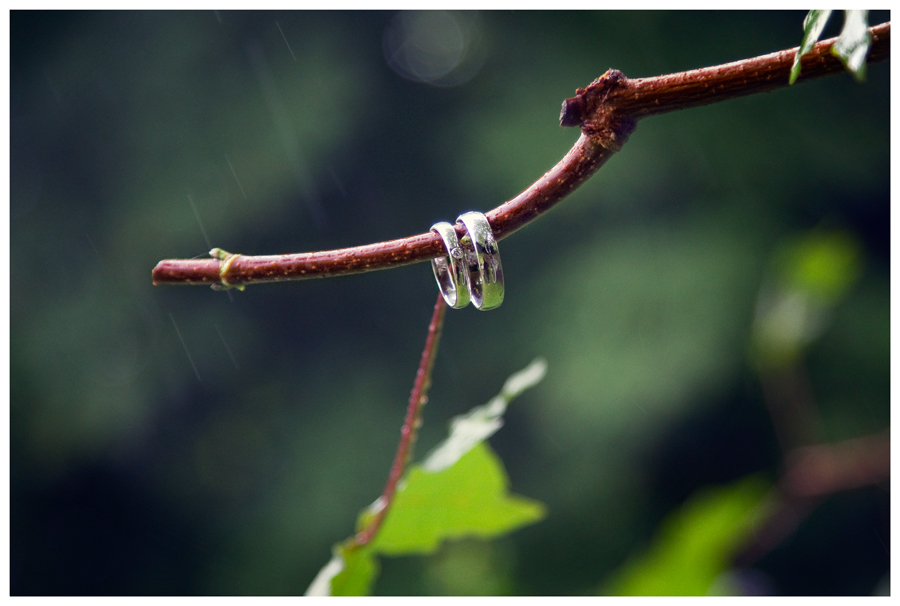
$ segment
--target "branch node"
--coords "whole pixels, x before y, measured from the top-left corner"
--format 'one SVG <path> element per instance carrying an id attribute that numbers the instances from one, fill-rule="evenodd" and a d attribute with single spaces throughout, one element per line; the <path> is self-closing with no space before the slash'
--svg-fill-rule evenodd
<path id="1" fill-rule="evenodd" d="M 220 284 L 212 284 L 211 287 L 214 290 L 226 290 L 233 288 L 243 291 L 245 287 L 242 285 L 231 284 L 227 279 L 226 275 L 232 264 L 241 254 L 233 254 L 219 248 L 212 248 L 209 253 L 211 257 L 223 261 L 219 268 L 219 274 Z"/>
<path id="2" fill-rule="evenodd" d="M 561 126 L 580 126 L 583 134 L 605 148 L 615 152 L 619 151 L 635 128 L 635 121 L 626 115 L 620 115 L 614 102 L 616 92 L 629 86 L 629 79 L 620 71 L 611 67 L 608 71 L 594 81 L 586 88 L 577 88 L 575 97 L 567 99 L 563 102 L 560 118 Z"/>

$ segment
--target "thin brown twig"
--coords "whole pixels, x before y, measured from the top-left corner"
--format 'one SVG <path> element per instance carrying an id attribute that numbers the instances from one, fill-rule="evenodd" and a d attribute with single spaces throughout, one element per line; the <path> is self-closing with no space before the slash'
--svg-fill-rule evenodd
<path id="1" fill-rule="evenodd" d="M 439 292 L 437 299 L 417 374 L 411 394 L 404 424 L 401 430 L 401 436 L 389 476 L 383 492 L 377 503 L 377 511 L 366 527 L 355 536 L 353 543 L 358 546 L 368 544 L 376 535 L 393 502 L 399 480 L 401 479 L 411 456 L 418 428 L 421 424 L 421 408 L 427 401 L 427 392 L 430 386 L 432 370 L 442 329 L 446 307 L 442 296 Z"/>
<path id="2" fill-rule="evenodd" d="M 786 470 L 780 481 L 782 492 L 793 498 L 817 497 L 885 482 L 890 479 L 890 434 L 888 429 L 876 433 L 840 442 L 800 447 L 791 452 L 786 459 Z"/>
<path id="3" fill-rule="evenodd" d="M 560 119 L 563 126 L 581 126 L 582 133 L 575 145 L 557 165 L 517 197 L 485 213 L 498 240 L 511 234 L 554 206 L 596 172 L 624 144 L 639 118 L 722 101 L 740 96 L 770 91 L 787 86 L 796 48 L 722 65 L 662 76 L 630 80 L 617 70 L 610 70 L 572 98 L 565 101 Z M 210 259 L 171 259 L 160 261 L 153 271 L 153 284 L 180 284 L 238 286 L 253 283 L 293 280 L 366 272 L 425 261 L 444 253 L 440 237 L 430 232 L 400 239 L 344 249 L 307 253 L 262 256 L 226 255 Z M 800 82 L 844 71 L 842 63 L 830 53 L 837 37 L 819 42 L 802 60 Z M 871 63 L 887 60 L 890 50 L 890 21 L 870 28 L 872 40 L 867 61 Z M 458 236 L 464 236 L 463 229 L 458 226 Z"/>
<path id="4" fill-rule="evenodd" d="M 890 480 L 890 430 L 884 431 L 840 442 L 799 447 L 789 452 L 785 458 L 786 468 L 777 486 L 773 488 L 769 502 L 774 505 L 772 511 L 735 558 L 735 565 L 742 567 L 750 566 L 778 546 L 797 529 L 804 520 L 828 497 L 837 493 L 871 486 L 886 485 Z"/>

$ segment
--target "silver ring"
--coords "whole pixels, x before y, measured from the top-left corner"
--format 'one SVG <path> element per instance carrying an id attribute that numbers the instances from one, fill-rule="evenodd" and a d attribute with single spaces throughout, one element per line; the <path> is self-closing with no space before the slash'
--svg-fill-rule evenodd
<path id="1" fill-rule="evenodd" d="M 472 245 L 464 247 L 468 268 L 469 277 L 468 284 L 472 301 L 477 309 L 485 311 L 499 307 L 504 297 L 504 281 L 498 246 L 489 223 L 482 212 L 468 212 L 457 217 L 465 226 Z"/>
<path id="2" fill-rule="evenodd" d="M 441 237 L 448 254 L 444 256 L 432 259 L 432 267 L 440 290 L 446 303 L 452 308 L 462 308 L 468 305 L 470 300 L 466 265 L 463 250 L 460 244 L 453 226 L 446 222 L 438 222 L 430 228 Z"/>

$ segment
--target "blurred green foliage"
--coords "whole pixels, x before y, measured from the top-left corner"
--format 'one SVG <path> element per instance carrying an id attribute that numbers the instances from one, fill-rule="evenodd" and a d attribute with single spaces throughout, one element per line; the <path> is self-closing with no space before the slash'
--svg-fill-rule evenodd
<path id="1" fill-rule="evenodd" d="M 861 272 L 860 245 L 851 234 L 836 232 L 828 233 L 814 232 L 800 237 L 781 251 L 780 267 L 781 279 L 787 287 L 805 292 L 809 296 L 821 300 L 825 303 L 834 304 L 842 297 L 859 277 Z"/>
<path id="2" fill-rule="evenodd" d="M 795 363 L 807 345 L 822 334 L 827 327 L 835 307 L 859 278 L 862 270 L 861 246 L 853 236 L 845 232 L 826 232 L 819 230 L 795 236 L 775 250 L 773 274 L 768 285 L 760 294 L 754 333 L 754 354 L 761 367 L 776 367 Z"/>
<path id="3" fill-rule="evenodd" d="M 242 292 L 152 286 L 149 271 L 162 258 L 205 256 L 213 246 L 249 255 L 331 249 L 422 233 L 437 220 L 495 207 L 528 186 L 561 158 L 578 136 L 556 122 L 561 101 L 612 66 L 635 78 L 728 62 L 796 46 L 804 12 L 482 12 L 459 22 L 479 44 L 478 71 L 454 86 L 436 86 L 403 78 L 391 68 L 383 46 L 395 12 L 12 12 L 10 20 L 10 585 L 12 594 L 302 594 L 359 511 L 379 493 L 390 465 L 435 295 L 428 264 L 335 279 L 251 287 Z M 501 243 L 508 296 L 498 311 L 448 313 L 419 447 L 425 452 L 445 436 L 443 422 L 495 392 L 499 379 L 541 354 L 554 371 L 519 402 L 492 443 L 517 491 L 548 505 L 549 517 L 492 545 L 462 543 L 427 557 L 385 559 L 376 594 L 467 593 L 460 580 L 440 582 L 441 570 L 479 569 L 484 591 L 547 595 L 589 593 L 698 488 L 780 468 L 749 350 L 753 351 L 758 301 L 776 249 L 809 233 L 843 233 L 857 245 L 825 245 L 810 267 L 839 262 L 829 323 L 802 352 L 829 437 L 851 437 L 890 426 L 890 65 L 869 66 L 865 85 L 845 74 L 641 122 L 622 152 L 556 209 Z M 878 534 L 888 527 L 887 490 L 864 493 L 838 520 L 818 523 L 758 564 L 778 593 L 870 591 L 888 568 Z M 832 19 L 822 36 L 838 35 L 840 24 Z M 871 24 L 890 18 L 873 10 Z"/>
<path id="4" fill-rule="evenodd" d="M 731 566 L 731 559 L 763 521 L 768 510 L 764 497 L 768 489 L 766 482 L 757 477 L 751 477 L 725 487 L 708 488 L 693 496 L 677 511 L 670 514 L 662 524 L 658 535 L 646 552 L 629 560 L 606 581 L 601 593 L 609 595 L 650 596 L 689 596 L 708 595 L 712 590 L 724 591 L 729 588 L 723 585 L 713 586 Z"/>

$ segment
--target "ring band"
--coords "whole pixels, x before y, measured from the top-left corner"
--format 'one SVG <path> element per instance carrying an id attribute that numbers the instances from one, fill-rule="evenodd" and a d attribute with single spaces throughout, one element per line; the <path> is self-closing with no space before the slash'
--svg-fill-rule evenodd
<path id="1" fill-rule="evenodd" d="M 477 309 L 485 311 L 499 307 L 504 297 L 504 281 L 498 246 L 489 223 L 483 213 L 473 211 L 462 214 L 458 218 L 465 226 L 472 246 L 464 248 L 468 267 L 468 281 L 471 300 Z"/>
<path id="2" fill-rule="evenodd" d="M 453 226 L 446 222 L 438 222 L 430 228 L 441 237 L 448 254 L 444 256 L 432 259 L 432 267 L 440 290 L 446 303 L 452 308 L 458 309 L 467 306 L 470 300 L 466 263 L 464 261 L 464 254 Z"/>

